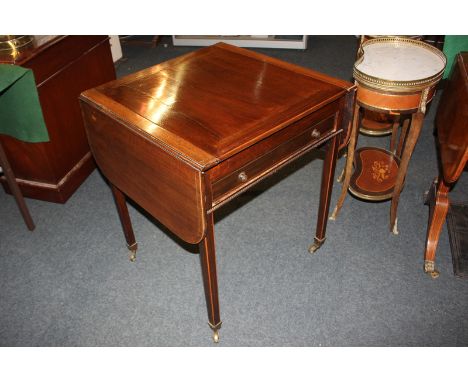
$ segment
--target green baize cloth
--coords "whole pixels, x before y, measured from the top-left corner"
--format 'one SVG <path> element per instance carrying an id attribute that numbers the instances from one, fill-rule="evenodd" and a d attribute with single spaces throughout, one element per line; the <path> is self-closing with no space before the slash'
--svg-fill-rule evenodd
<path id="1" fill-rule="evenodd" d="M 20 140 L 33 143 L 49 141 L 49 135 L 44 120 L 35 82 L 33 71 L 19 66 L 7 64 L 0 64 L 0 134 L 5 134 Z"/>
<path id="2" fill-rule="evenodd" d="M 443 51 L 447 58 L 447 64 L 446 69 L 444 73 L 443 78 L 449 78 L 452 70 L 453 63 L 457 54 L 462 51 L 468 51 L 468 35 L 446 35 L 445 37 Z"/>

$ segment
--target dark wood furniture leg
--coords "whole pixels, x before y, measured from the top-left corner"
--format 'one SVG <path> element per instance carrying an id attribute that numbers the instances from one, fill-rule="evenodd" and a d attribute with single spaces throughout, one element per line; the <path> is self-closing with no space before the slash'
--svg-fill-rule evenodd
<path id="1" fill-rule="evenodd" d="M 390 215 L 390 229 L 394 234 L 398 234 L 397 221 L 397 211 L 400 195 L 404 182 L 408 166 L 422 127 L 425 114 L 419 111 L 413 115 L 411 124 L 405 144 L 402 155 L 399 169 L 395 183 L 394 190 L 392 195 Z"/>
<path id="2" fill-rule="evenodd" d="M 219 330 L 222 324 L 220 317 L 218 297 L 218 291 L 216 263 L 213 213 L 209 213 L 206 220 L 207 220 L 206 236 L 199 244 L 201 263 L 204 286 L 207 307 L 208 311 L 209 325 L 213 331 L 213 341 L 218 344 L 219 340 Z"/>
<path id="3" fill-rule="evenodd" d="M 344 181 L 345 173 L 345 167 L 347 166 L 344 166 L 340 174 L 337 178 L 337 182 L 340 183 L 342 183 Z M 342 156 L 345 158 L 347 157 L 347 151 L 345 150 Z"/>
<path id="4" fill-rule="evenodd" d="M 404 119 L 401 131 L 400 133 L 398 146 L 396 152 L 396 154 L 400 159 L 404 145 L 405 139 L 407 135 L 408 129 L 411 119 L 411 117 L 406 116 Z"/>
<path id="5" fill-rule="evenodd" d="M 439 276 L 439 272 L 435 267 L 435 256 L 440 234 L 449 208 L 449 202 L 448 193 L 451 187 L 445 183 L 442 177 L 439 177 L 434 180 L 426 197 L 425 204 L 429 205 L 429 217 L 427 233 L 425 254 L 424 261 L 424 271 L 434 279 Z"/>
<path id="6" fill-rule="evenodd" d="M 31 216 L 28 209 L 18 185 L 14 174 L 2 145 L 0 141 L 0 165 L 3 169 L 6 180 L 9 187 L 15 199 L 27 227 L 31 231 L 35 229 L 35 225 Z"/>
<path id="7" fill-rule="evenodd" d="M 328 143 L 327 153 L 323 164 L 321 184 L 320 201 L 317 220 L 316 234 L 314 239 L 314 243 L 310 245 L 309 250 L 310 253 L 314 253 L 322 245 L 326 238 L 325 234 L 326 234 L 327 221 L 332 191 L 338 148 L 339 136 L 334 136 Z"/>
<path id="8" fill-rule="evenodd" d="M 333 212 L 330 217 L 330 220 L 335 220 L 344 202 L 345 198 L 347 194 L 351 176 L 353 171 L 353 165 L 355 150 L 357 142 L 359 131 L 359 120 L 360 108 L 358 104 L 356 103 L 354 110 L 353 120 L 351 129 L 352 129 L 347 151 L 347 158 L 345 166 L 345 170 L 341 193 L 336 206 Z"/>
<path id="9" fill-rule="evenodd" d="M 393 124 L 392 127 L 392 132 L 390 146 L 390 152 L 395 153 L 396 149 L 396 143 L 398 131 L 398 129 L 400 125 L 400 118 L 397 117 L 396 116 Z"/>
<path id="10" fill-rule="evenodd" d="M 128 210 L 124 193 L 112 184 L 110 184 L 112 192 L 116 205 L 119 216 L 127 244 L 127 246 L 130 252 L 129 258 L 133 263 L 136 259 L 136 253 L 138 246 L 134 234 Z"/>

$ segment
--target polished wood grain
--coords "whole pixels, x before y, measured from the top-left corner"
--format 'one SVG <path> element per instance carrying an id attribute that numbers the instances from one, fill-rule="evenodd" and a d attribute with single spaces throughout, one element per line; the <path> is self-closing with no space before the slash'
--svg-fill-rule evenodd
<path id="1" fill-rule="evenodd" d="M 344 104 L 341 115 L 341 126 L 343 130 L 342 134 L 340 136 L 339 145 L 338 150 L 341 151 L 347 148 L 349 142 L 351 138 L 352 126 L 354 115 L 355 104 L 356 96 L 356 87 L 348 90 L 348 92 L 345 96 Z"/>
<path id="2" fill-rule="evenodd" d="M 365 195 L 370 200 L 382 200 L 391 197 L 395 184 L 399 167 L 399 159 L 394 157 L 393 154 L 381 148 L 373 147 L 362 147 L 355 152 L 354 165 L 354 171 L 350 183 L 350 191 L 357 196 Z"/>
<path id="3" fill-rule="evenodd" d="M 372 133 L 368 135 L 387 135 L 392 130 L 393 122 L 390 118 L 388 114 L 374 112 L 369 110 L 364 111 L 364 116 L 361 122 L 361 133 L 368 134 L 367 131 Z"/>
<path id="4" fill-rule="evenodd" d="M 396 234 L 398 233 L 397 228 L 397 211 L 399 202 L 399 198 L 404 185 L 404 183 L 408 167 L 422 128 L 425 114 L 419 111 L 412 115 L 411 127 L 409 129 L 408 134 L 405 139 L 404 148 L 400 161 L 399 169 L 396 178 L 392 196 L 390 211 L 390 229 Z"/>
<path id="5" fill-rule="evenodd" d="M 339 144 L 339 140 L 337 136 L 334 136 L 328 143 L 328 147 L 323 165 L 321 182 L 320 199 L 317 221 L 316 231 L 313 244 L 309 248 L 309 252 L 314 252 L 322 245 L 326 238 L 326 230 L 328 219 L 328 215 L 331 199 L 336 161 Z M 338 123 L 338 118 L 336 118 L 335 123 Z"/>
<path id="6" fill-rule="evenodd" d="M 117 128 L 115 119 L 102 111 L 97 110 L 88 104 L 82 103 L 85 126 L 92 126 L 92 130 L 88 129 L 89 144 L 99 167 L 112 184 L 122 191 L 182 239 L 190 243 L 198 243 L 204 238 L 206 223 L 202 192 L 202 173 L 182 160 L 174 160 L 174 157 L 145 136 L 140 136 L 132 129 Z"/>
<path id="7" fill-rule="evenodd" d="M 50 138 L 49 142 L 31 144 L 6 136 L 0 136 L 0 141 L 4 147 L 23 195 L 34 198 L 55 202 L 64 203 L 95 168 L 94 162 L 87 141 L 78 100 L 79 94 L 84 90 L 115 79 L 115 72 L 107 36 L 60 36 L 26 54 L 16 63 L 33 70 L 44 117 Z M 2 185 L 8 190 L 5 179 L 2 179 Z"/>
<path id="8" fill-rule="evenodd" d="M 138 248 L 134 233 L 129 214 L 126 202 L 126 198 L 124 193 L 119 190 L 115 185 L 111 183 L 110 185 L 121 223 L 127 244 L 127 248 L 132 251 L 136 252 Z"/>
<path id="9" fill-rule="evenodd" d="M 328 138 L 335 130 L 333 129 L 334 121 L 334 114 L 326 119 L 317 124 L 305 123 L 306 129 L 296 129 L 296 124 L 291 125 L 288 129 L 274 135 L 258 144 L 255 150 L 250 150 L 237 155 L 217 166 L 222 174 L 230 171 L 222 178 L 213 182 L 213 201 L 214 205 L 218 204 L 224 197 L 228 196 L 234 192 L 239 188 L 244 187 L 259 178 L 271 167 L 271 163 L 286 160 L 298 153 L 311 147 Z M 251 159 L 248 163 L 243 164 L 243 157 L 248 155 L 250 157 L 254 155 L 255 160 Z M 267 146 L 274 147 L 269 152 Z"/>
<path id="10" fill-rule="evenodd" d="M 439 273 L 435 267 L 435 261 L 436 251 L 440 235 L 449 207 L 449 199 L 448 194 L 450 189 L 450 185 L 445 183 L 442 178 L 436 178 L 431 185 L 426 197 L 425 202 L 429 207 L 428 225 L 427 229 L 425 255 L 424 256 L 424 270 L 434 278 L 438 277 Z"/>
<path id="11" fill-rule="evenodd" d="M 398 157 L 401 157 L 402 151 L 403 153 L 404 143 L 407 136 L 411 121 L 412 116 L 407 116 L 403 118 L 403 121 L 401 131 L 399 137 L 399 141 L 395 152 Z"/>
<path id="12" fill-rule="evenodd" d="M 219 308 L 213 215 L 216 209 L 287 164 L 315 148 L 323 147 L 326 152 L 322 181 L 316 236 L 320 245 L 325 238 L 326 224 L 337 152 L 339 147 L 348 136 L 355 89 L 352 84 L 247 50 L 220 43 L 185 55 L 84 92 L 80 98 L 90 147 L 100 169 L 118 191 L 114 190 L 127 242 L 132 241 L 128 212 L 121 206 L 124 200 L 119 192 L 131 198 L 183 240 L 199 245 L 209 322 L 217 340 L 221 322 Z"/>
<path id="13" fill-rule="evenodd" d="M 211 328 L 217 331 L 221 326 L 218 292 L 217 273 L 216 266 L 215 247 L 214 226 L 213 215 L 212 213 L 207 216 L 208 227 L 206 235 L 200 243 L 199 247 L 205 295 L 208 313 L 209 324 Z"/>
<path id="14" fill-rule="evenodd" d="M 377 111 L 380 113 L 401 114 L 409 114 L 417 111 L 421 102 L 422 93 L 421 91 L 413 93 L 402 93 L 384 92 L 380 90 L 371 89 L 364 86 L 359 86 L 357 90 L 357 97 L 359 104 L 368 110 Z M 430 89 L 428 94 L 427 103 L 430 102 L 435 94 L 435 86 Z"/>
<path id="15" fill-rule="evenodd" d="M 132 110 L 152 124 L 143 127 L 143 131 L 155 139 L 170 143 L 171 149 L 191 160 L 195 167 L 205 170 L 329 103 L 345 95 L 347 88 L 340 87 L 338 81 L 327 82 L 320 79 L 323 75 L 310 71 L 288 70 L 289 65 L 269 62 L 266 58 L 234 49 L 220 42 L 210 49 L 203 49 L 156 66 L 97 89 L 100 93 L 128 110 Z M 118 105 L 108 104 L 109 111 L 114 111 Z M 317 104 L 316 99 L 326 100 Z"/>
<path id="16" fill-rule="evenodd" d="M 443 176 L 446 183 L 454 183 L 460 176 L 468 160 L 468 71 L 468 52 L 458 54 L 450 81 L 439 104 L 435 121 L 438 135 L 438 139 Z"/>
<path id="17" fill-rule="evenodd" d="M 352 173 L 356 147 L 358 139 L 359 131 L 358 127 L 362 118 L 360 106 L 355 101 L 354 107 L 353 118 L 351 126 L 350 138 L 348 142 L 347 149 L 347 155 L 343 175 L 341 192 L 336 205 L 331 215 L 330 216 L 330 220 L 336 220 L 337 217 L 344 203 L 344 201 L 348 192 Z"/>
<path id="18" fill-rule="evenodd" d="M 441 98 L 435 120 L 440 161 L 440 167 L 439 176 L 432 183 L 425 202 L 429 205 L 429 216 L 425 254 L 425 271 L 435 278 L 439 274 L 435 267 L 435 261 L 436 251 L 441 230 L 443 226 L 450 203 L 448 195 L 450 190 L 459 178 L 468 160 L 468 52 L 464 52 L 457 55 L 455 65 L 448 84 Z"/>
<path id="19" fill-rule="evenodd" d="M 337 100 L 289 125 L 287 129 L 283 129 L 276 132 L 269 137 L 260 141 L 248 150 L 244 150 L 221 162 L 216 166 L 210 169 L 211 178 L 215 183 L 234 171 L 259 158 L 260 155 L 264 155 L 279 149 L 285 151 L 287 155 L 295 151 L 298 147 L 305 146 L 312 144 L 317 145 L 331 133 L 333 133 L 332 129 L 334 114 L 340 106 Z M 298 145 L 293 142 L 302 136 Z"/>

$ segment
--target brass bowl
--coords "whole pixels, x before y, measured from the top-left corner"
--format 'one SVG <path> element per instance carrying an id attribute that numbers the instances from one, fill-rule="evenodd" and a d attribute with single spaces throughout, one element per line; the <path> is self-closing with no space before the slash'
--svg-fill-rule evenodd
<path id="1" fill-rule="evenodd" d="M 23 52 L 29 49 L 33 44 L 33 36 L 25 35 L 0 35 L 0 56 L 5 57 L 9 57 L 14 60 Z"/>

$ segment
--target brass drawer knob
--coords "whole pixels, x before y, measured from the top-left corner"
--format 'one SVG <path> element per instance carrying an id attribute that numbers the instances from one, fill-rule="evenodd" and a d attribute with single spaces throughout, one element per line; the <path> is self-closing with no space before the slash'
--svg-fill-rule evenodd
<path id="1" fill-rule="evenodd" d="M 317 138 L 320 137 L 321 134 L 319 130 L 315 128 L 312 132 L 311 135 L 313 138 Z"/>
<path id="2" fill-rule="evenodd" d="M 242 182 L 246 182 L 248 179 L 248 177 L 246 173 L 245 172 L 241 172 L 240 174 L 239 172 L 238 179 Z"/>

